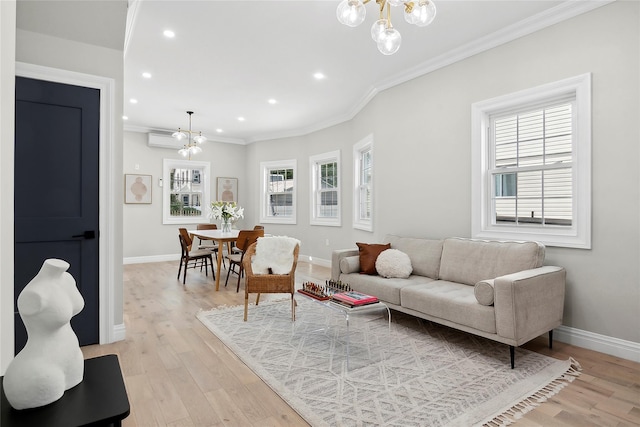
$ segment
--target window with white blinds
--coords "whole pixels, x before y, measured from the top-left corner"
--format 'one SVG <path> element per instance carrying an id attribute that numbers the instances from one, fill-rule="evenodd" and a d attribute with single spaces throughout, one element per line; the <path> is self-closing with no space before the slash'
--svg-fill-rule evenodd
<path id="1" fill-rule="evenodd" d="M 335 151 L 310 157 L 311 209 L 310 223 L 313 225 L 340 226 L 341 222 L 340 183 L 340 151 Z"/>
<path id="2" fill-rule="evenodd" d="M 296 198 L 297 184 L 296 186 L 297 174 L 296 170 L 297 162 L 294 158 L 293 160 L 278 161 L 272 162 L 261 162 L 261 185 L 262 189 L 261 202 L 261 211 L 260 222 L 269 223 L 296 224 Z"/>
<path id="3" fill-rule="evenodd" d="M 572 225 L 573 213 L 573 175 L 572 171 L 573 155 L 573 99 L 525 111 L 491 117 L 490 135 L 493 149 L 490 176 L 493 183 L 492 206 L 492 221 L 496 224 L 504 223 L 518 225 L 561 226 L 566 227 Z"/>
<path id="4" fill-rule="evenodd" d="M 551 246 L 590 248 L 590 169 L 591 165 L 590 102 L 590 75 L 587 74 L 539 87 L 477 103 L 472 106 L 472 163 L 473 167 L 472 204 L 472 230 L 474 237 L 522 240 L 536 240 Z"/>
<path id="5" fill-rule="evenodd" d="M 373 137 L 370 135 L 354 145 L 353 151 L 354 167 L 354 182 L 355 184 L 353 197 L 354 203 L 354 211 L 353 228 L 369 231 L 373 231 Z"/>

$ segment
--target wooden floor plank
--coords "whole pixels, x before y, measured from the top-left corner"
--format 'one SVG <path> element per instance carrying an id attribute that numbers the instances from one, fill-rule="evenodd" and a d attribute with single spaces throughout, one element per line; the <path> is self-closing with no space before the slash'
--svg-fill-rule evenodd
<path id="1" fill-rule="evenodd" d="M 171 426 L 305 426 L 305 421 L 243 363 L 212 333 L 195 318 L 198 311 L 244 304 L 244 292 L 235 292 L 235 280 L 227 288 L 223 286 L 226 270 L 222 271 L 220 291 L 215 292 L 211 273 L 208 278 L 197 270 L 188 270 L 186 286 L 176 279 L 178 266 L 177 262 L 124 265 L 124 316 L 127 333 L 126 339 L 117 343 L 82 347 L 86 358 L 109 354 L 118 354 L 131 405 L 131 414 L 123 423 L 124 427 Z M 559 359 L 572 357 L 582 365 L 582 373 L 574 382 L 514 423 L 518 427 L 577 426 L 640 426 L 640 364 L 556 341 L 552 350 L 548 348 L 547 336 L 532 340 L 522 347 Z M 299 261 L 297 271 L 322 283 L 329 275 L 329 269 Z"/>

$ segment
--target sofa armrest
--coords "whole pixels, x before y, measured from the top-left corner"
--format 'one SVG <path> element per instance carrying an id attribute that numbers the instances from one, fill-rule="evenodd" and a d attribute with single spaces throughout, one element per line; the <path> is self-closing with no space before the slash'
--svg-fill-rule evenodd
<path id="1" fill-rule="evenodd" d="M 351 256 L 359 255 L 359 251 L 356 247 L 355 249 L 345 249 L 335 250 L 332 252 L 331 271 L 331 280 L 335 280 L 335 281 L 339 280 L 340 274 L 340 263 L 341 259 Z"/>
<path id="2" fill-rule="evenodd" d="M 494 302 L 497 334 L 506 338 L 513 339 L 518 346 L 561 325 L 562 325 L 565 291 L 566 272 L 564 268 L 552 266 L 545 266 L 523 271 L 495 278 L 494 282 L 495 298 Z"/>

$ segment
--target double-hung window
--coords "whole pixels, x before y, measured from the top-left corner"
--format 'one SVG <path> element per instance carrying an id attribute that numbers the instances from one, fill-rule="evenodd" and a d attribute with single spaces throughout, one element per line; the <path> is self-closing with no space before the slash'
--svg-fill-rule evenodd
<path id="1" fill-rule="evenodd" d="M 296 179 L 297 175 L 296 168 L 296 159 L 283 161 L 267 162 L 261 162 L 261 186 L 262 190 L 261 205 L 261 216 L 260 221 L 266 223 L 296 224 Z"/>
<path id="2" fill-rule="evenodd" d="M 474 104 L 472 113 L 473 119 L 473 209 L 472 230 L 474 237 L 539 241 L 550 246 L 590 248 L 590 76 L 584 75 L 518 93 Z"/>
<path id="3" fill-rule="evenodd" d="M 195 224 L 209 221 L 208 217 L 209 198 L 210 162 L 204 162 L 184 160 L 163 159 L 163 224 Z"/>
<path id="4" fill-rule="evenodd" d="M 310 223 L 314 225 L 337 226 L 341 226 L 340 184 L 340 179 L 339 175 L 340 167 L 340 151 L 335 151 L 310 157 L 311 209 Z"/>
<path id="5" fill-rule="evenodd" d="M 353 196 L 354 204 L 354 213 L 353 228 L 369 231 L 373 231 L 373 137 L 370 135 L 354 145 L 353 151 L 354 165 L 354 192 Z"/>

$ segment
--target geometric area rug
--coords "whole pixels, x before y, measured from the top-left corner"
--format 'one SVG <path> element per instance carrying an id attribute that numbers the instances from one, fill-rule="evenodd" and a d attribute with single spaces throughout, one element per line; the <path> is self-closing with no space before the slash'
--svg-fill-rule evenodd
<path id="1" fill-rule="evenodd" d="M 312 426 L 498 426 L 510 424 L 560 390 L 579 375 L 580 366 L 574 359 L 563 361 L 516 347 L 516 368 L 510 369 L 508 346 L 394 311 L 391 326 L 380 314 L 349 317 L 348 369 L 346 343 L 347 329 L 344 317 L 311 301 L 297 297 L 296 322 L 291 321 L 290 302 L 286 301 L 267 301 L 249 308 L 248 322 L 243 322 L 243 306 L 220 308 L 198 313 L 197 318 Z"/>

